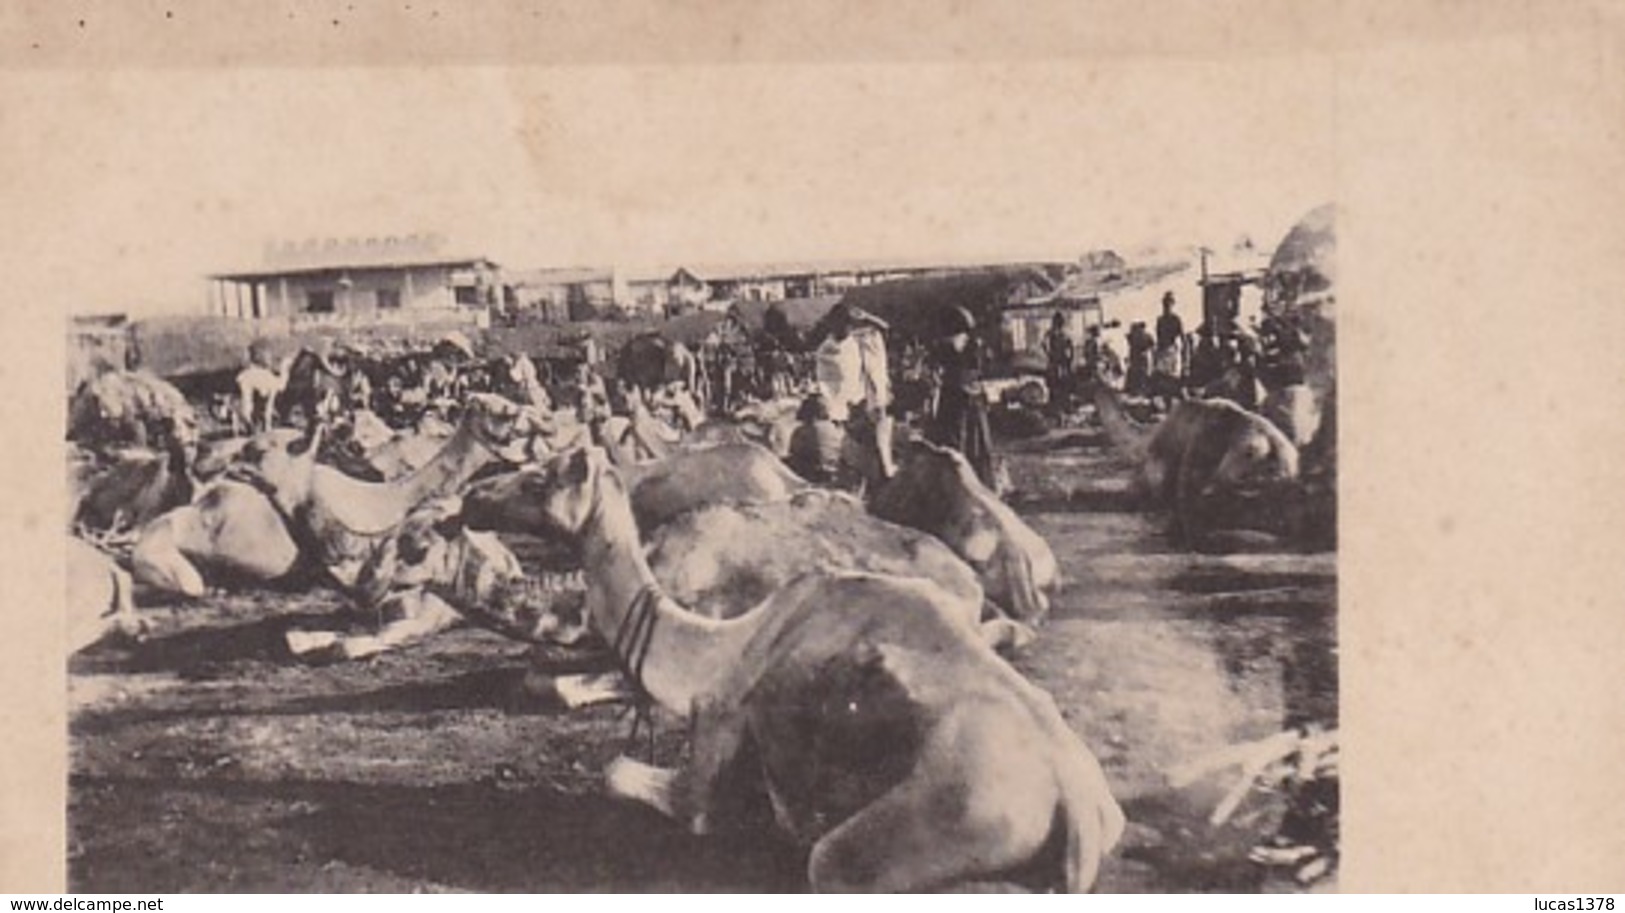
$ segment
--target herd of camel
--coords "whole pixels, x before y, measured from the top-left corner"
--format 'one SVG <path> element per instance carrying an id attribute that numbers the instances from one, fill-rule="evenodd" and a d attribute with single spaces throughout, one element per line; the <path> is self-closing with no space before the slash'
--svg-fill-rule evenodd
<path id="1" fill-rule="evenodd" d="M 898 473 L 855 496 L 808 485 L 748 432 L 696 434 L 645 460 L 628 449 L 562 439 L 547 417 L 493 394 L 474 394 L 464 404 L 457 427 L 428 462 L 388 482 L 361 481 L 319 461 L 321 430 L 273 429 L 239 442 L 219 474 L 137 531 L 124 567 L 81 539 L 70 538 L 70 605 L 75 650 L 114 630 L 140 632 L 134 587 L 194 598 L 216 589 L 320 580 L 346 594 L 372 624 L 367 633 L 290 630 L 287 644 L 295 655 L 355 659 L 418 642 L 465 620 L 531 643 L 575 644 L 596 635 L 618 660 L 612 676 L 560 676 L 552 685 L 573 704 L 634 695 L 689 721 L 689 752 L 676 770 L 619 757 L 604 773 L 609 792 L 651 806 L 698 834 L 766 815 L 810 852 L 807 875 L 815 891 L 911 891 L 1001 885 L 1074 892 L 1088 890 L 1126 823 L 1099 764 L 1045 694 L 1000 656 L 1029 643 L 1048 614 L 1060 571 L 1047 543 L 977 478 L 962 455 L 924 442 L 906 442 Z M 1300 480 L 1300 443 L 1267 419 L 1220 400 L 1182 402 L 1155 428 L 1137 423 L 1109 389 L 1096 403 L 1106 431 L 1139 460 L 1142 492 L 1169 511 L 1175 535 L 1193 542 L 1220 532 L 1229 504 L 1248 504 Z M 542 540 L 548 568 L 527 573 L 503 535 Z"/>

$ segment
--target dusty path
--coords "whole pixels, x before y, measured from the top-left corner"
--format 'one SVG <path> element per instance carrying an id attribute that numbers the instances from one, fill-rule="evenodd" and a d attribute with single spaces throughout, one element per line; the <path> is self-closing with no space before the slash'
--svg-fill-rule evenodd
<path id="1" fill-rule="evenodd" d="M 801 855 L 756 835 L 703 840 L 688 837 L 649 812 L 601 798 L 596 771 L 622 748 L 626 724 L 614 707 L 562 714 L 534 710 L 515 699 L 525 648 L 479 630 L 459 630 L 425 647 L 351 666 L 306 667 L 286 658 L 281 631 L 340 609 L 336 595 L 248 593 L 160 612 L 158 638 L 141 649 L 98 647 L 73 661 L 70 881 L 75 891 L 349 891 L 802 890 Z M 1123 512 L 1122 471 L 1088 434 L 1072 431 L 1022 446 L 1009 457 L 1020 510 L 1053 546 L 1067 579 L 1043 637 L 1016 664 L 1054 695 L 1100 757 L 1132 823 L 1123 845 L 1101 874 L 1102 891 L 1259 890 L 1284 886 L 1244 859 L 1279 814 L 1279 802 L 1254 797 L 1221 829 L 1204 820 L 1232 782 L 1221 775 L 1177 791 L 1166 786 L 1164 770 L 1228 744 L 1269 735 L 1298 720 L 1336 721 L 1335 562 L 1331 555 L 1194 556 L 1173 551 L 1150 518 Z M 677 728 L 667 721 L 657 749 L 668 758 L 681 749 Z"/>

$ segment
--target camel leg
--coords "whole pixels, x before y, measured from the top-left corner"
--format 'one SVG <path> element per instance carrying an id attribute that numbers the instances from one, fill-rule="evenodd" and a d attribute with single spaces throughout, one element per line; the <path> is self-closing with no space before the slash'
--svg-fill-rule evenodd
<path id="1" fill-rule="evenodd" d="M 1024 649 L 1037 639 L 1037 632 L 1030 626 L 1002 615 L 997 616 L 979 623 L 979 634 L 984 643 L 996 650 L 1018 651 Z"/>
<path id="2" fill-rule="evenodd" d="M 1022 782 L 1028 771 L 1000 772 L 997 787 L 963 758 L 940 754 L 935 771 L 928 762 L 880 798 L 832 830 L 814 845 L 809 862 L 809 879 L 814 891 L 880 893 L 937 890 L 988 879 L 1028 861 L 1048 839 L 1053 821 L 1053 797 L 1040 807 L 1032 801 L 1044 779 L 1037 771 L 1031 772 L 1036 782 Z"/>
<path id="3" fill-rule="evenodd" d="M 658 767 L 621 755 L 612 760 L 605 770 L 606 788 L 610 795 L 650 806 L 669 818 L 676 820 L 681 817 L 675 799 L 675 787 L 680 775 L 679 770 Z"/>
<path id="4" fill-rule="evenodd" d="M 604 703 L 630 701 L 637 694 L 623 674 L 617 671 L 602 673 L 589 673 L 558 675 L 537 669 L 530 669 L 526 673 L 520 686 L 521 692 L 530 698 L 546 701 L 556 701 L 569 709 Z"/>
<path id="5" fill-rule="evenodd" d="M 1204 489 L 1211 484 L 1224 456 L 1224 447 L 1205 436 L 1190 444 L 1178 468 L 1173 501 L 1174 529 L 1177 540 L 1189 546 L 1194 546 L 1208 530 L 1214 518 L 1209 516 L 1205 506 Z"/>
<path id="6" fill-rule="evenodd" d="M 202 574 L 180 549 L 175 524 L 179 521 L 175 515 L 159 518 L 145 528 L 132 551 L 131 560 L 132 575 L 135 581 L 169 593 L 175 593 L 192 598 L 201 598 L 207 593 L 207 587 Z"/>
<path id="7" fill-rule="evenodd" d="M 377 634 L 369 635 L 345 636 L 330 632 L 287 631 L 285 638 L 291 652 L 307 660 L 360 659 L 420 642 L 457 624 L 462 617 L 438 596 L 420 591 L 414 591 L 389 597 L 383 608 L 392 618 L 381 626 Z"/>
<path id="8" fill-rule="evenodd" d="M 383 624 L 376 635 L 364 635 L 341 639 L 341 647 L 345 659 L 358 659 L 421 642 L 435 634 L 450 629 L 462 620 L 460 614 L 438 596 L 422 591 L 410 591 L 393 597 L 386 602 L 385 610 L 392 618 Z"/>
<path id="9" fill-rule="evenodd" d="M 894 420 L 883 408 L 876 418 L 874 427 L 875 443 L 879 461 L 881 478 L 888 480 L 895 476 L 897 472 L 893 450 Z"/>
<path id="10" fill-rule="evenodd" d="M 730 701 L 699 704 L 694 711 L 689 763 L 681 769 L 659 768 L 624 756 L 618 757 L 606 768 L 606 785 L 611 794 L 648 805 L 687 827 L 695 834 L 709 834 L 714 826 L 719 787 L 743 743 L 746 730 L 746 714 Z"/>

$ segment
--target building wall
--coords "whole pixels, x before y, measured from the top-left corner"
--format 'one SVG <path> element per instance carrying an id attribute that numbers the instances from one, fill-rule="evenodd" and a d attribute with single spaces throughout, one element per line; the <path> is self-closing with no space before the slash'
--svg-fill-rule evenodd
<path id="1" fill-rule="evenodd" d="M 738 282 L 732 290 L 732 297 L 739 300 L 772 301 L 784 300 L 787 296 L 784 280 L 770 279 L 746 280 Z"/>
<path id="2" fill-rule="evenodd" d="M 670 300 L 666 280 L 656 280 L 634 280 L 626 282 L 626 300 L 622 303 L 634 310 L 660 312 L 665 308 Z"/>
<path id="3" fill-rule="evenodd" d="M 1064 318 L 1064 328 L 1076 345 L 1076 351 L 1081 357 L 1081 343 L 1087 333 L 1087 329 L 1102 320 L 1102 308 L 1098 305 L 1086 304 L 1081 306 L 1069 305 L 1048 307 L 1012 309 L 1004 312 L 1002 322 L 1002 334 L 1006 352 L 1013 354 L 1025 352 L 1042 352 L 1044 338 L 1052 326 L 1055 313 L 1061 313 Z"/>
<path id="4" fill-rule="evenodd" d="M 606 308 L 616 303 L 615 294 L 615 285 L 613 279 L 604 279 L 585 282 L 577 284 L 580 298 L 595 308 Z"/>
<path id="5" fill-rule="evenodd" d="M 394 293 L 398 300 L 400 311 L 421 311 L 454 309 L 458 307 L 450 283 L 451 269 L 439 266 L 399 270 L 365 270 L 292 276 L 282 280 L 274 279 L 261 284 L 263 317 L 286 317 L 308 314 L 312 293 L 332 293 L 334 318 L 367 319 L 380 316 L 379 292 Z M 340 279 L 346 275 L 350 281 L 348 287 L 341 287 Z"/>

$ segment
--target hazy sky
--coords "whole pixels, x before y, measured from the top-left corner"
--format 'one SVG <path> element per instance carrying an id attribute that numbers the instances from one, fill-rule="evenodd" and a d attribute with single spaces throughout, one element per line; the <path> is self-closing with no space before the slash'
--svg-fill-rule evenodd
<path id="1" fill-rule="evenodd" d="M 1073 256 L 1093 246 L 1129 247 L 1147 241 L 1226 243 L 1243 231 L 1268 247 L 1305 211 L 1336 196 L 1334 70 L 1325 58 L 1298 60 L 1084 64 L 499 69 L 147 71 L 5 75 L 0 166 L 28 179 L 21 212 L 10 214 L 38 293 L 73 311 L 196 311 L 204 305 L 203 273 L 258 266 L 267 240 L 441 232 L 461 251 L 484 253 L 511 267 L 892 257 Z"/>

